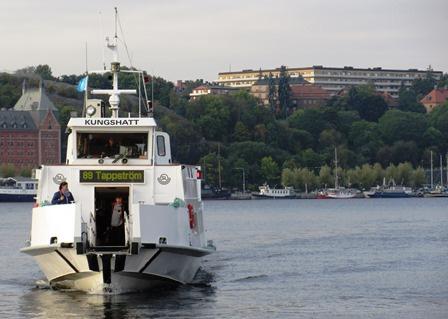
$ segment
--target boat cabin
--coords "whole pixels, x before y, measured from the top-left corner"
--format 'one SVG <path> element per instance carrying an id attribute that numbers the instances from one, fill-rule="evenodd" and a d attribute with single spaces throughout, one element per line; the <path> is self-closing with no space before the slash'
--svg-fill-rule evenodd
<path id="1" fill-rule="evenodd" d="M 121 165 L 125 164 L 134 165 L 162 165 L 171 164 L 171 160 L 170 139 L 168 134 L 155 130 L 156 124 L 153 118 L 102 118 L 98 119 L 84 118 L 71 118 L 68 124 L 68 128 L 71 132 L 68 139 L 66 164 L 73 165 Z M 153 153 L 153 147 L 157 149 Z"/>

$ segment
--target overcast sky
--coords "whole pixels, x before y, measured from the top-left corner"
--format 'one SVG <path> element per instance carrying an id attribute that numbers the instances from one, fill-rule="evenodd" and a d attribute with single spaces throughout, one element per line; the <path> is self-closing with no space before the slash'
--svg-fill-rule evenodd
<path id="1" fill-rule="evenodd" d="M 113 35 L 113 6 L 117 5 L 126 42 L 135 66 L 173 81 L 180 79 L 197 79 L 216 80 L 218 72 L 246 69 L 273 68 L 283 65 L 290 67 L 303 67 L 315 65 L 333 66 L 376 67 L 404 69 L 412 68 L 425 69 L 430 65 L 436 70 L 448 72 L 448 0 L 138 0 L 128 1 L 92 0 L 63 1 L 59 0 L 26 1 L 22 0 L 0 0 L 0 71 L 10 71 L 32 65 L 49 64 L 55 75 L 68 74 L 80 74 L 85 71 L 85 43 L 88 43 L 88 66 L 90 70 L 100 69 L 102 64 L 104 35 Z M 121 58 L 122 64 L 129 65 L 129 61 L 123 51 Z"/>

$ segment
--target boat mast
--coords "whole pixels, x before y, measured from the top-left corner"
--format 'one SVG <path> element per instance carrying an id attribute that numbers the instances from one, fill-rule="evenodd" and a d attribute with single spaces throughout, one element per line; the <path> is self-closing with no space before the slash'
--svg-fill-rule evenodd
<path id="1" fill-rule="evenodd" d="M 442 156 L 440 153 L 440 187 L 443 187 L 443 163 Z"/>
<path id="2" fill-rule="evenodd" d="M 433 153 L 431 150 L 430 155 L 430 161 L 431 167 L 430 165 L 431 173 L 431 189 L 433 189 L 434 180 L 433 171 Z"/>
<path id="3" fill-rule="evenodd" d="M 111 117 L 116 118 L 119 116 L 118 111 L 119 111 L 120 97 L 121 94 L 136 94 L 136 90 L 120 90 L 118 87 L 118 74 L 120 71 L 120 65 L 118 53 L 118 43 L 117 28 L 118 14 L 116 6 L 115 9 L 115 34 L 113 39 L 110 43 L 109 38 L 110 37 L 106 37 L 106 47 L 112 51 L 112 59 L 110 72 L 112 73 L 113 77 L 113 86 L 112 90 L 92 90 L 92 94 L 104 94 L 109 95 L 109 102 L 112 113 Z"/>
<path id="4" fill-rule="evenodd" d="M 220 191 L 222 187 L 221 180 L 221 171 L 220 154 L 220 144 L 218 144 L 218 171 L 219 183 L 219 187 Z"/>
<path id="5" fill-rule="evenodd" d="M 335 146 L 335 189 L 339 188 L 338 187 L 338 168 L 337 153 L 337 149 Z"/>

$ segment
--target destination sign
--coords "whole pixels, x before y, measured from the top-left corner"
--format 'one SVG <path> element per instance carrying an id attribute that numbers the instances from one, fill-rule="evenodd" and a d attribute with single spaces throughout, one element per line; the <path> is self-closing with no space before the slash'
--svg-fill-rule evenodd
<path id="1" fill-rule="evenodd" d="M 80 170 L 80 183 L 144 183 L 144 170 Z"/>
<path id="2" fill-rule="evenodd" d="M 110 126 L 108 125 L 115 126 L 131 126 L 138 125 L 139 123 L 139 119 L 85 119 L 84 122 L 85 125 L 89 125 Z"/>

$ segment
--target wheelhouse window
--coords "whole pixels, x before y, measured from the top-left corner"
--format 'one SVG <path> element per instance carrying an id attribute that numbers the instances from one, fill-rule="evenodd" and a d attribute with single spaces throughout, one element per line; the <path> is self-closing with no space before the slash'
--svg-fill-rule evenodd
<path id="1" fill-rule="evenodd" d="M 165 156 L 166 154 L 165 144 L 165 140 L 164 136 L 159 135 L 158 137 L 157 135 L 157 151 L 159 156 Z"/>
<path id="2" fill-rule="evenodd" d="M 148 133 L 81 133 L 77 132 L 77 158 L 115 158 L 119 157 L 134 158 L 147 159 L 148 147 Z"/>

